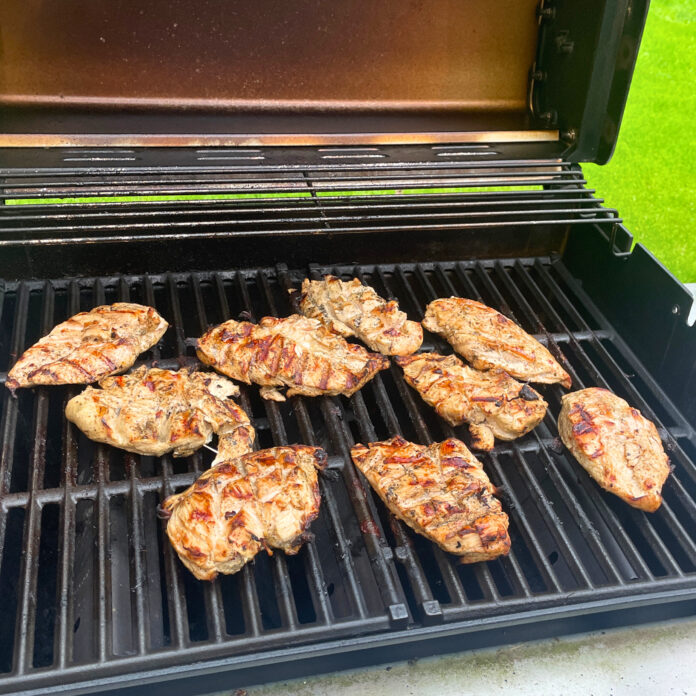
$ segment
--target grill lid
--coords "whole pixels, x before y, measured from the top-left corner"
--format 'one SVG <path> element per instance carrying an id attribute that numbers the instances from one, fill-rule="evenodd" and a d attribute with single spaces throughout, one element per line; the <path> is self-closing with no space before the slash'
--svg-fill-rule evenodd
<path id="1" fill-rule="evenodd" d="M 395 143 L 424 142 L 557 141 L 559 154 L 569 149 L 573 160 L 606 161 L 613 148 L 647 10 L 647 1 L 597 0 L 582 3 L 542 0 L 509 0 L 493 3 L 484 0 L 381 3 L 354 0 L 338 3 L 261 1 L 231 5 L 215 0 L 186 0 L 176 3 L 94 3 L 87 0 L 66 0 L 55 6 L 35 0 L 9 0 L 0 6 L 3 52 L 0 64 L 0 146 L 89 145 L 213 145 Z"/>

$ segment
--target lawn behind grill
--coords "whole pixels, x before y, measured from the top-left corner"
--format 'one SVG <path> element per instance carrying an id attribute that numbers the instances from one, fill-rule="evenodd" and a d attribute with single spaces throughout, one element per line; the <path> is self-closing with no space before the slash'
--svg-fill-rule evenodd
<path id="1" fill-rule="evenodd" d="M 636 241 L 642 243 L 683 282 L 696 282 L 696 212 L 694 176 L 696 172 L 696 140 L 693 135 L 693 123 L 696 116 L 696 0 L 652 0 L 615 154 L 607 166 L 583 165 L 588 183 L 605 199 L 606 206 L 617 208 Z"/>

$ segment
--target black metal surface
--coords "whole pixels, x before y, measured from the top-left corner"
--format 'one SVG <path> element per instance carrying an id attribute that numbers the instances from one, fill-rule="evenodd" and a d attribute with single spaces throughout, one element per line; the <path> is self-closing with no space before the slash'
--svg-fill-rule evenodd
<path id="1" fill-rule="evenodd" d="M 263 557 L 237 575 L 208 584 L 197 582 L 183 569 L 165 540 L 155 509 L 164 496 L 189 484 L 213 456 L 204 451 L 184 460 L 142 458 L 88 442 L 61 414 L 75 387 L 18 391 L 18 398 L 2 395 L 0 612 L 6 625 L 16 627 L 0 636 L 0 689 L 29 691 L 61 684 L 68 690 L 115 688 L 197 674 L 196 690 L 207 691 L 221 678 L 206 680 L 207 660 L 219 660 L 218 674 L 270 663 L 276 650 L 309 657 L 344 636 L 359 651 L 359 635 L 371 634 L 374 647 L 419 636 L 421 640 L 495 626 L 537 622 L 614 608 L 683 601 L 696 595 L 696 470 L 686 448 L 693 450 L 694 429 L 650 376 L 559 260 L 540 258 L 336 267 L 278 268 L 7 283 L 3 293 L 1 369 L 52 325 L 80 309 L 124 298 L 154 305 L 173 325 L 158 347 L 142 358 L 169 367 L 192 361 L 192 342 L 208 325 L 249 310 L 254 317 L 291 312 L 287 290 L 306 276 L 332 271 L 346 278 L 356 275 L 386 296 L 396 297 L 412 318 L 421 318 L 425 304 L 436 296 L 455 294 L 480 299 L 508 313 L 562 357 L 577 386 L 607 385 L 656 421 L 676 468 L 665 487 L 665 503 L 655 515 L 645 514 L 600 491 L 555 440 L 561 387 L 541 387 L 550 404 L 549 415 L 533 433 L 481 457 L 511 516 L 512 551 L 508 558 L 466 567 L 389 518 L 379 500 L 362 484 L 347 455 L 352 443 L 399 434 L 423 443 L 455 434 L 466 440 L 465 428 L 451 430 L 404 384 L 396 367 L 379 375 L 353 398 L 293 399 L 283 405 L 259 400 L 256 388 L 244 388 L 241 402 L 251 415 L 262 447 L 284 442 L 320 443 L 330 454 L 330 471 L 322 480 L 322 514 L 312 527 L 316 537 L 295 557 Z M 426 347 L 447 350 L 439 340 L 428 335 Z"/>

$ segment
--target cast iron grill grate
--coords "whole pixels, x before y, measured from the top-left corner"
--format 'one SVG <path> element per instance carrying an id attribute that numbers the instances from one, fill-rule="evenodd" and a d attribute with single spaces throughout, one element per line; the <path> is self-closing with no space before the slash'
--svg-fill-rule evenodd
<path id="1" fill-rule="evenodd" d="M 511 516 L 512 551 L 509 558 L 466 567 L 389 518 L 379 500 L 361 482 L 347 455 L 352 443 L 400 435 L 424 443 L 454 435 L 466 440 L 465 429 L 450 429 L 404 384 L 397 366 L 385 371 L 352 398 L 290 399 L 287 403 L 261 402 L 256 389 L 242 387 L 241 403 L 252 416 L 261 447 L 296 441 L 320 444 L 330 453 L 330 469 L 322 479 L 323 511 L 312 527 L 316 537 L 295 557 L 261 557 L 237 575 L 208 584 L 196 582 L 179 563 L 167 543 L 155 509 L 163 497 L 191 483 L 213 456 L 204 451 L 184 460 L 142 458 L 91 443 L 61 416 L 65 403 L 78 388 L 19 390 L 16 400 L 4 389 L 1 431 L 0 490 L 0 608 L 7 630 L 0 635 L 0 689 L 40 688 L 67 681 L 105 678 L 208 658 L 243 655 L 279 647 L 418 626 L 507 615 L 520 617 L 545 607 L 574 612 L 594 601 L 640 601 L 641 595 L 696 589 L 696 475 L 693 430 L 559 261 L 538 257 L 498 260 L 288 269 L 284 266 L 233 272 L 195 272 L 6 283 L 2 297 L 1 378 L 15 356 L 55 324 L 76 312 L 108 301 L 131 300 L 154 305 L 173 325 L 161 343 L 142 359 L 172 368 L 192 361 L 194 340 L 208 326 L 247 311 L 254 317 L 292 312 L 288 291 L 306 276 L 332 272 L 345 278 L 356 275 L 386 296 L 397 298 L 412 318 L 421 318 L 426 303 L 437 296 L 456 294 L 483 300 L 513 317 L 563 358 L 576 386 L 607 385 L 655 420 L 676 469 L 665 486 L 665 502 L 656 514 L 646 515 L 601 492 L 558 444 L 555 425 L 562 388 L 541 387 L 551 407 L 545 421 L 529 435 L 481 457 Z M 426 347 L 449 351 L 436 337 L 427 336 Z"/>

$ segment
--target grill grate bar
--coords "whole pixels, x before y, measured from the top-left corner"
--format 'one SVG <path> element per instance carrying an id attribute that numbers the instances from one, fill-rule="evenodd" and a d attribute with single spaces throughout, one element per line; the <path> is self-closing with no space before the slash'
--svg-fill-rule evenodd
<path id="1" fill-rule="evenodd" d="M 150 643 L 150 622 L 145 620 L 148 611 L 144 589 L 147 581 L 145 574 L 143 554 L 144 550 L 142 512 L 141 508 L 142 502 L 138 488 L 137 461 L 134 455 L 127 452 L 124 456 L 124 464 L 128 473 L 129 485 L 129 494 L 130 524 L 132 539 L 131 572 L 131 586 L 135 592 L 135 637 L 138 654 L 145 654 Z M 119 300 L 123 302 L 130 302 L 130 289 L 125 278 L 121 276 L 118 283 Z"/>
<path id="2" fill-rule="evenodd" d="M 306 554 L 306 563 L 313 591 L 312 595 L 319 613 L 319 622 L 323 624 L 333 623 L 335 619 L 332 608 L 327 596 L 327 585 L 319 559 L 319 554 L 313 538 L 306 542 L 304 547 Z M 292 402 L 302 437 L 302 442 L 314 446 L 318 444 L 304 401 L 301 397 L 293 397 Z M 320 472 L 319 479 L 320 493 L 322 497 L 322 505 L 326 506 L 334 502 L 328 491 Z M 333 519 L 334 510 L 329 510 L 329 517 Z"/>
<path id="3" fill-rule="evenodd" d="M 170 544 L 165 541 L 163 547 L 165 574 L 168 589 L 167 599 L 170 621 L 173 626 L 173 641 L 176 648 L 182 648 L 188 645 L 188 620 L 186 616 L 185 603 L 178 561 L 174 556 L 174 552 Z M 171 480 L 172 474 L 170 458 L 166 455 L 160 459 L 161 476 L 158 487 L 161 492 L 160 503 L 174 492 Z M 142 278 L 146 304 L 158 309 L 152 279 L 148 274 Z M 153 359 L 157 361 L 160 357 L 160 348 L 156 345 L 152 350 Z M 161 521 L 162 537 L 166 538 L 166 522 Z"/>
<path id="4" fill-rule="evenodd" d="M 137 652 L 144 655 L 150 642 L 149 624 L 146 620 L 147 610 L 144 588 L 146 584 L 143 555 L 144 550 L 141 513 L 142 500 L 137 485 L 138 478 L 136 474 L 137 462 L 134 456 L 127 454 L 124 459 L 126 468 L 129 473 L 130 497 L 130 522 L 132 537 L 132 566 L 133 576 L 131 580 L 131 586 L 135 591 L 136 632 Z"/>
<path id="5" fill-rule="evenodd" d="M 17 649 L 15 661 L 15 672 L 22 675 L 31 665 L 36 617 L 36 588 L 39 566 L 38 554 L 40 538 L 41 508 L 34 496 L 43 479 L 46 460 L 46 439 L 48 415 L 48 399 L 47 388 L 39 388 L 35 401 L 33 420 L 34 424 L 32 451 L 30 461 L 30 488 L 27 518 L 25 524 L 23 544 L 25 551 L 20 572 L 21 579 L 15 642 Z M 46 282 L 43 295 L 43 304 L 41 324 L 43 333 L 47 333 L 53 325 L 54 305 L 54 294 L 50 284 Z"/>
<path id="6" fill-rule="evenodd" d="M 71 495 L 71 491 L 77 480 L 78 466 L 76 427 L 68 420 L 64 418 L 62 429 L 63 434 L 62 459 L 63 470 L 62 481 L 64 488 L 62 497 L 61 518 L 59 601 L 59 610 L 57 618 L 56 643 L 53 650 L 57 655 L 57 664 L 60 669 L 65 668 L 72 655 L 72 646 L 73 626 L 72 622 L 74 602 L 71 583 L 75 553 L 75 529 L 76 519 L 75 502 Z M 75 281 L 69 284 L 68 295 L 68 313 L 72 316 L 79 311 L 79 289 Z M 64 402 L 63 413 L 68 400 L 78 393 L 78 387 L 69 387 Z"/>
<path id="7" fill-rule="evenodd" d="M 381 163 L 369 163 L 369 167 L 341 166 L 301 166 L 293 171 L 288 170 L 280 172 L 275 168 L 266 168 L 255 165 L 251 168 L 233 166 L 207 172 L 202 168 L 189 177 L 181 170 L 171 175 L 142 175 L 110 171 L 108 175 L 65 176 L 55 173 L 49 178 L 23 175 L 19 172 L 0 170 L 0 176 L 4 176 L 6 189 L 10 194 L 27 189 L 36 188 L 46 192 L 54 190 L 89 189 L 92 185 L 118 192 L 127 186 L 156 188 L 168 186 L 186 187 L 194 192 L 205 191 L 214 186 L 251 184 L 255 185 L 286 184 L 300 180 L 305 173 L 313 178 L 314 185 L 337 181 L 407 181 L 424 179 L 427 183 L 455 177 L 500 178 L 518 178 L 544 176 L 549 178 L 568 179 L 581 183 L 585 183 L 580 170 L 554 160 L 496 160 L 498 161 L 444 162 L 431 166 L 385 166 Z"/>
<path id="8" fill-rule="evenodd" d="M 110 573 L 107 569 L 107 558 L 109 539 L 109 510 L 108 501 L 104 489 L 109 453 L 105 445 L 97 444 L 95 452 L 94 466 L 97 485 L 97 606 L 97 656 L 99 662 L 105 662 L 111 651 L 111 635 L 109 630 L 111 623 L 109 619 L 111 600 Z"/>
<path id="9" fill-rule="evenodd" d="M 395 194 L 366 198 L 353 194 L 349 197 L 365 202 L 344 205 L 345 196 L 332 197 L 328 196 L 296 199 L 293 206 L 282 206 L 268 198 L 266 207 L 250 206 L 247 199 L 225 201 L 195 200 L 185 202 L 187 207 L 183 207 L 176 201 L 98 202 L 81 204 L 87 209 L 80 216 L 82 220 L 89 221 L 113 217 L 121 220 L 154 218 L 175 215 L 181 218 L 201 216 L 229 215 L 232 208 L 236 214 L 249 216 L 248 221 L 259 221 L 251 215 L 273 215 L 274 219 L 293 220 L 304 220 L 316 209 L 318 201 L 323 214 L 341 212 L 354 213 L 341 219 L 354 219 L 357 213 L 379 215 L 381 210 L 402 211 L 415 216 L 415 211 L 463 211 L 480 208 L 493 214 L 499 209 L 514 204 L 519 212 L 530 215 L 547 212 L 543 206 L 556 206 L 556 210 L 567 213 L 581 210 L 587 212 L 605 210 L 616 210 L 602 207 L 603 199 L 585 195 L 586 189 L 564 191 L 564 195 L 577 194 L 570 197 L 541 197 L 542 192 L 509 192 L 503 200 L 478 199 L 484 192 L 468 193 L 470 200 L 452 199 L 452 194 L 432 193 L 427 195 L 407 194 L 408 202 L 392 202 L 401 197 Z M 3 211 L 3 230 L 12 228 L 11 223 L 25 223 L 30 220 L 49 221 L 73 220 L 73 215 L 69 211 L 76 206 L 72 203 L 36 204 L 29 206 L 16 206 L 11 209 L 13 214 Z M 47 208 L 65 210 L 66 212 L 46 213 Z M 509 211 L 498 211 L 497 214 L 509 214 Z M 539 193 L 536 197 L 521 195 Z M 211 203 L 217 203 L 221 207 L 211 207 Z M 168 206 L 171 210 L 157 210 Z M 99 209 L 90 213 L 90 207 Z"/>
<path id="10" fill-rule="evenodd" d="M 584 211 L 575 207 L 553 207 L 545 209 L 532 209 L 523 213 L 533 219 L 519 221 L 520 210 L 467 211 L 453 210 L 442 212 L 427 212 L 409 211 L 398 214 L 369 212 L 370 220 L 366 220 L 366 214 L 354 215 L 326 215 L 326 210 L 319 209 L 319 213 L 279 219 L 272 211 L 264 217 L 249 217 L 239 211 L 223 211 L 224 217 L 218 220 L 207 215 L 193 220 L 176 220 L 171 218 L 163 221 L 124 222 L 117 216 L 109 223 L 98 221 L 89 228 L 99 239 L 107 232 L 121 230 L 126 223 L 131 230 L 154 230 L 162 228 L 186 228 L 192 225 L 205 229 L 210 228 L 207 234 L 212 234 L 216 228 L 223 227 L 230 233 L 239 233 L 258 229 L 277 232 L 281 225 L 289 227 L 304 225 L 300 230 L 290 229 L 295 233 L 308 230 L 308 225 L 321 226 L 325 222 L 340 230 L 360 229 L 364 226 L 374 229 L 376 221 L 382 223 L 381 228 L 391 225 L 410 226 L 415 220 L 418 228 L 427 229 L 443 225 L 508 224 L 542 224 L 565 219 L 573 220 L 576 224 L 601 221 L 619 221 L 617 211 L 604 207 L 589 208 Z M 45 225 L 50 218 L 42 216 L 35 218 L 43 224 L 33 226 L 24 224 L 27 219 L 20 219 L 21 225 L 2 225 L 3 242 L 12 241 L 11 233 L 32 233 L 43 239 L 45 234 L 63 232 L 84 231 L 82 225 L 66 224 Z M 70 223 L 74 223 L 74 217 L 66 215 L 65 220 Z"/>
<path id="11" fill-rule="evenodd" d="M 209 634 L 215 642 L 221 642 L 223 638 L 224 613 L 219 582 L 204 583 L 203 590 L 207 625 L 209 629 Z M 186 334 L 177 284 L 172 275 L 167 274 L 167 283 L 172 313 L 174 318 L 173 327 L 175 332 L 177 349 L 177 354 L 182 367 L 186 362 Z M 187 291 L 193 285 L 193 292 L 199 314 L 199 328 L 202 333 L 207 327 L 207 321 L 198 284 L 191 275 L 187 280 L 186 287 Z M 196 477 L 203 471 L 200 451 L 192 455 Z"/>

